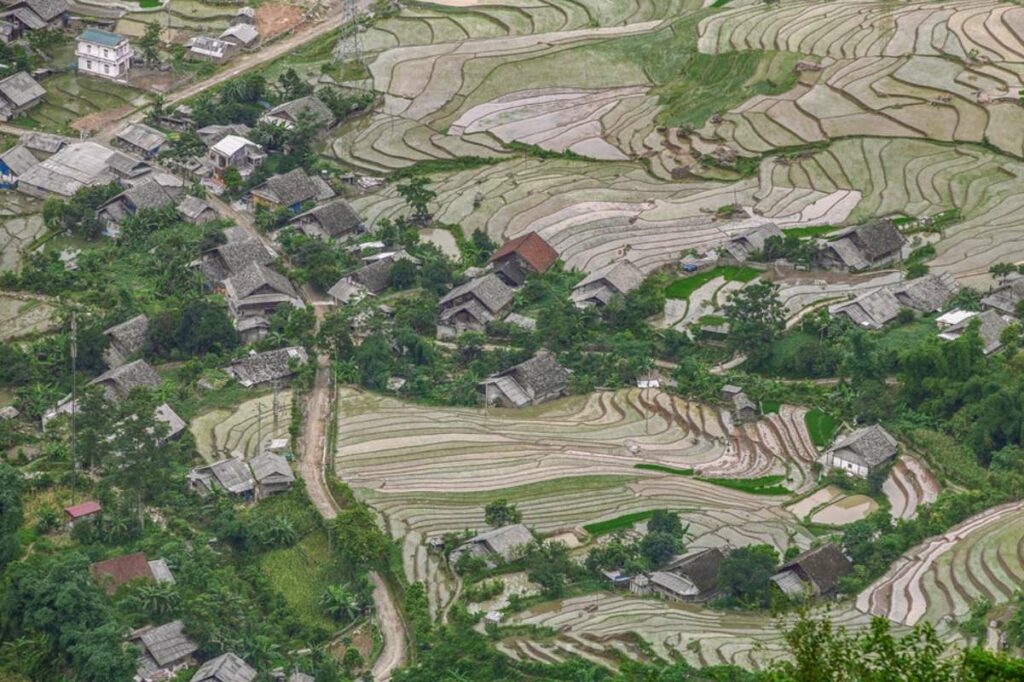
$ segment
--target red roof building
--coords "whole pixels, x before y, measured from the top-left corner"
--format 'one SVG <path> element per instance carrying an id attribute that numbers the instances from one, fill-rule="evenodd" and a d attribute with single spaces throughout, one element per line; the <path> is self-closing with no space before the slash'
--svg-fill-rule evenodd
<path id="1" fill-rule="evenodd" d="M 521 286 L 529 273 L 543 274 L 558 260 L 558 254 L 548 243 L 535 232 L 531 232 L 507 242 L 498 249 L 491 259 L 496 274 L 509 285 L 516 287 Z"/>
<path id="2" fill-rule="evenodd" d="M 102 508 L 98 502 L 94 501 L 90 501 L 70 506 L 64 508 L 66 516 L 70 522 L 74 522 L 78 520 L 92 516 L 100 512 Z"/>
<path id="3" fill-rule="evenodd" d="M 95 579 L 103 585 L 109 593 L 114 592 L 117 587 L 131 580 L 142 578 L 153 579 L 154 575 L 144 553 L 137 552 L 94 563 L 90 567 L 91 572 Z"/>

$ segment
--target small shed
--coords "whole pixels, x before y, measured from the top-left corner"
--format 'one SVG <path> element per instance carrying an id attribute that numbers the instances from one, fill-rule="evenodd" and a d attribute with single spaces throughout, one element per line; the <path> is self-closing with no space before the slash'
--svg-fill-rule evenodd
<path id="1" fill-rule="evenodd" d="M 194 662 L 193 654 L 198 650 L 199 646 L 184 633 L 183 621 L 177 620 L 155 627 L 148 626 L 133 633 L 132 642 L 139 647 L 140 653 L 137 662 L 136 679 L 142 682 L 154 682 L 171 679 L 177 671 L 191 666 Z"/>
<path id="2" fill-rule="evenodd" d="M 99 516 L 102 509 L 101 503 L 94 501 L 88 501 L 82 503 L 66 507 L 64 509 L 66 524 L 69 528 L 86 519 L 94 519 Z"/>
<path id="3" fill-rule="evenodd" d="M 295 483 L 295 477 L 288 462 L 282 455 L 271 452 L 264 452 L 251 459 L 249 463 L 257 486 L 257 491 L 260 498 L 275 494 L 286 492 Z"/>
<path id="4" fill-rule="evenodd" d="M 898 441 L 878 424 L 859 428 L 838 438 L 826 452 L 826 465 L 832 468 L 836 468 L 860 477 L 867 477 L 874 471 L 884 466 L 898 455 Z"/>

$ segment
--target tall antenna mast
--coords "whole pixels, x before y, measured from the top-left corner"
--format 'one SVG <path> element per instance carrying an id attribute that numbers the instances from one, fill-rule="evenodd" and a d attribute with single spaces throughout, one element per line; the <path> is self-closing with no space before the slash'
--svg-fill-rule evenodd
<path id="1" fill-rule="evenodd" d="M 73 468 L 72 503 L 76 502 L 77 482 L 77 473 L 79 465 L 77 458 L 77 426 L 76 422 L 77 412 L 77 312 L 72 308 L 71 319 L 70 353 L 71 359 L 72 395 L 71 410 L 71 456 Z"/>
<path id="2" fill-rule="evenodd" d="M 358 21 L 359 15 L 356 0 L 343 0 L 343 35 L 339 40 L 335 50 L 335 58 L 343 66 L 350 61 L 355 61 L 362 64 L 362 46 Z"/>

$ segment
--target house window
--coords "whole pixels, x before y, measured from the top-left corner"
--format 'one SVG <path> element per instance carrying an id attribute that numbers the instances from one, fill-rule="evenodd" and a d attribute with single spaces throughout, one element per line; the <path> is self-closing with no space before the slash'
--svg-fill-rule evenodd
<path id="1" fill-rule="evenodd" d="M 87 70 L 91 70 L 93 69 L 93 65 L 92 60 L 86 60 L 86 68 Z"/>
<path id="2" fill-rule="evenodd" d="M 105 48 L 103 48 L 103 56 L 104 58 L 108 58 L 109 54 L 109 51 Z"/>
<path id="3" fill-rule="evenodd" d="M 109 65 L 104 63 L 103 68 L 105 74 L 109 74 Z"/>

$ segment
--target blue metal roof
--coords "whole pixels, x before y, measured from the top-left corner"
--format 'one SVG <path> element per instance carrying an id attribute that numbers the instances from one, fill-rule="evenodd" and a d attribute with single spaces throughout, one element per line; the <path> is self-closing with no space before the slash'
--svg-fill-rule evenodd
<path id="1" fill-rule="evenodd" d="M 103 45 L 111 47 L 115 47 L 127 38 L 117 34 L 97 29 L 89 28 L 82 32 L 79 37 L 79 40 Z"/>

